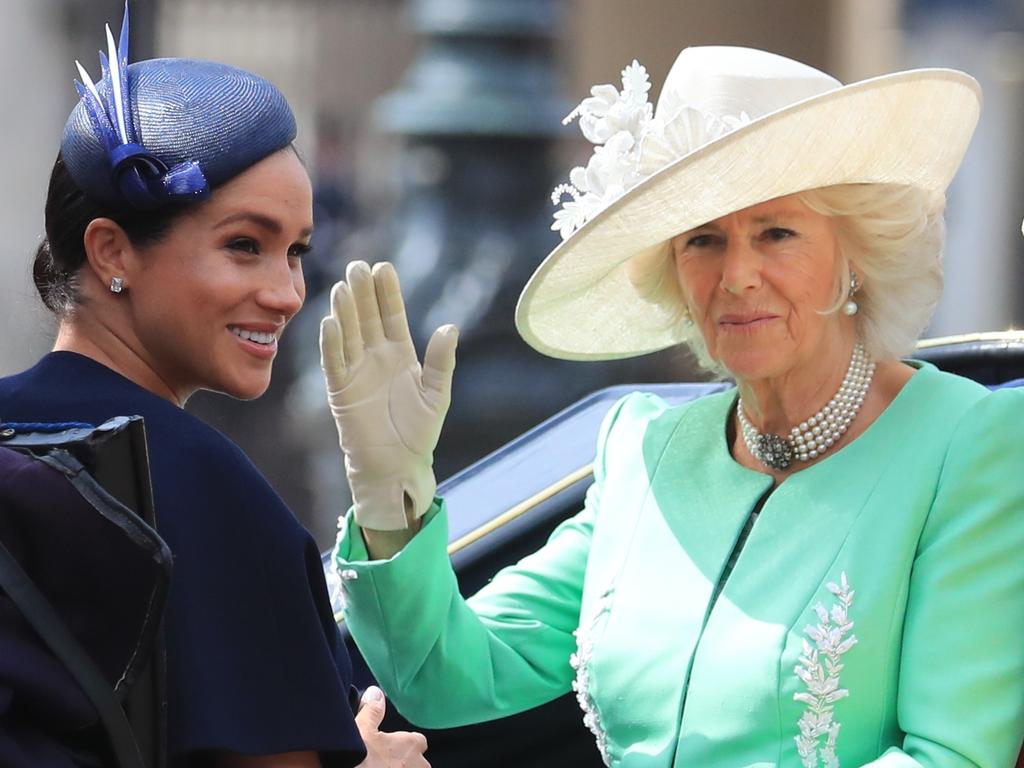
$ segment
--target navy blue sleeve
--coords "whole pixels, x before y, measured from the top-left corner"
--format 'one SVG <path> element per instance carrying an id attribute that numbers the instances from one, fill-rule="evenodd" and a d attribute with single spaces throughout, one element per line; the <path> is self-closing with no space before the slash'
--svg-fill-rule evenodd
<path id="1" fill-rule="evenodd" d="M 179 431 L 173 447 L 164 446 L 159 430 L 150 430 L 150 447 L 158 526 L 174 553 L 174 576 L 167 618 L 169 738 L 173 754 L 223 750 L 254 754 L 317 750 L 325 766 L 356 766 L 365 755 L 349 701 L 352 667 L 333 618 L 316 544 L 253 465 L 232 443 L 199 422 L 176 424 Z"/>

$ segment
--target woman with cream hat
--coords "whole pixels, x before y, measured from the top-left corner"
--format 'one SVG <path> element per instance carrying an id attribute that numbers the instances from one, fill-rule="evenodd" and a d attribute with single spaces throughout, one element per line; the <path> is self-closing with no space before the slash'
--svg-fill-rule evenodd
<path id="1" fill-rule="evenodd" d="M 446 727 L 509 715 L 575 690 L 604 761 L 613 766 L 1009 766 L 1017 756 L 1024 731 L 1024 564 L 1023 391 L 987 389 L 924 364 L 901 361 L 925 326 L 941 292 L 944 193 L 967 147 L 981 104 L 978 85 L 964 73 L 942 69 L 902 72 L 848 85 L 798 62 L 753 49 L 688 48 L 678 56 L 653 110 L 646 71 L 636 61 L 622 72 L 622 87 L 599 85 L 574 113 L 595 154 L 556 191 L 555 225 L 564 239 L 532 276 L 516 310 L 519 332 L 538 351 L 566 359 L 613 359 L 687 343 L 705 367 L 736 380 L 735 389 L 672 408 L 653 395 L 633 394 L 614 406 L 602 426 L 586 508 L 558 528 L 546 544 L 464 602 L 448 562 L 445 502 L 435 499 L 430 457 L 448 406 L 456 333 L 439 328 L 420 367 L 409 337 L 394 269 L 351 264 L 322 327 L 322 359 L 356 505 L 343 521 L 335 556 L 346 594 L 348 625 L 381 684 L 407 717 L 424 727 Z"/>

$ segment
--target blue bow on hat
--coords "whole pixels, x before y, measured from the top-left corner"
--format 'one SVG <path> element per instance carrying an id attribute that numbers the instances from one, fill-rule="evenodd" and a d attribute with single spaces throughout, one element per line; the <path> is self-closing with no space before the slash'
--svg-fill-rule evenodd
<path id="1" fill-rule="evenodd" d="M 287 101 L 277 88 L 259 76 L 231 66 L 192 59 L 153 59 L 128 65 L 129 18 L 127 1 L 119 40 L 116 46 L 109 25 L 106 29 L 109 57 L 100 51 L 102 78 L 96 85 L 81 64 L 76 62 L 82 81 L 75 83 L 81 98 L 66 122 L 61 147 L 62 157 L 72 178 L 82 191 L 99 202 L 117 208 L 126 206 L 139 210 L 155 210 L 171 203 L 185 203 L 206 197 L 210 190 L 292 142 L 296 134 L 295 120 Z"/>

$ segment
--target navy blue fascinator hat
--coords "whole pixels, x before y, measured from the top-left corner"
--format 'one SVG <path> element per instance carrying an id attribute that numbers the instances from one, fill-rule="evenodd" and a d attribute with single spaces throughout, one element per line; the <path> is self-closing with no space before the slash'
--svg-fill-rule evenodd
<path id="1" fill-rule="evenodd" d="M 108 25 L 106 29 L 109 54 L 100 53 L 102 78 L 95 84 L 81 64 L 76 63 L 83 82 L 75 82 L 81 98 L 66 123 L 61 145 L 62 157 L 73 180 L 85 194 L 103 204 L 146 211 L 203 198 L 215 187 L 292 142 L 296 134 L 295 119 L 282 93 L 265 79 L 235 67 L 192 59 L 156 59 L 128 64 L 128 9 L 126 3 L 120 38 L 116 45 Z"/>

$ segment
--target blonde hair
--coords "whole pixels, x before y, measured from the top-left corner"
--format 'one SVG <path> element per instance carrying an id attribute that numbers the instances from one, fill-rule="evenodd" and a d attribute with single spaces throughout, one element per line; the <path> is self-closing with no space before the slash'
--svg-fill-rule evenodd
<path id="1" fill-rule="evenodd" d="M 839 249 L 836 301 L 821 312 L 837 313 L 845 302 L 849 290 L 851 267 L 857 272 L 861 285 L 855 297 L 860 309 L 855 317 L 858 335 L 874 360 L 894 359 L 908 354 L 933 315 L 943 287 L 942 257 L 945 239 L 944 194 L 901 185 L 867 184 L 847 184 L 809 190 L 798 194 L 797 198 L 815 212 L 831 217 L 835 222 Z M 661 313 L 668 328 L 682 324 L 685 340 L 701 367 L 720 376 L 729 375 L 719 363 L 711 358 L 697 325 L 690 322 L 678 280 L 670 241 L 633 257 L 628 266 L 629 276 L 639 296 Z"/>

